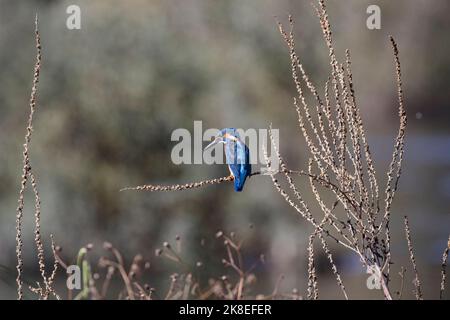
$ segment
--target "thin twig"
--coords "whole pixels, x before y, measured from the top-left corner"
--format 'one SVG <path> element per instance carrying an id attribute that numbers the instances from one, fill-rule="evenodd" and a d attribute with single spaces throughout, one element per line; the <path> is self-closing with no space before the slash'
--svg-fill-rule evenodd
<path id="1" fill-rule="evenodd" d="M 143 191 L 148 191 L 152 192 L 157 191 L 178 191 L 196 188 L 198 188 L 209 185 L 216 184 L 220 184 L 220 183 L 233 181 L 234 177 L 230 175 L 230 176 L 213 179 L 200 181 L 198 182 L 193 182 L 185 184 L 165 185 L 145 185 L 134 187 L 127 187 L 119 190 L 122 191 L 130 190 Z"/>
<path id="2" fill-rule="evenodd" d="M 407 216 L 404 217 L 405 232 L 410 258 L 412 264 L 415 277 L 413 281 L 415 288 L 415 293 L 417 301 L 422 299 L 422 293 L 421 284 L 418 273 L 417 268 L 413 247 L 411 239 L 410 230 L 409 224 Z"/>

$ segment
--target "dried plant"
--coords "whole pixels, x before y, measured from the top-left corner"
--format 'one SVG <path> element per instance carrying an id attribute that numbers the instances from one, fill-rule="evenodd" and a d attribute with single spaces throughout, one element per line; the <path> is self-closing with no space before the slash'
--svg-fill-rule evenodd
<path id="1" fill-rule="evenodd" d="M 91 243 L 79 250 L 76 258 L 77 264 L 82 269 L 83 279 L 82 287 L 75 297 L 72 289 L 68 289 L 67 299 L 111 299 L 116 293 L 118 299 L 137 300 L 135 299 L 145 300 L 162 299 L 166 300 L 185 299 L 225 299 L 229 300 L 242 299 L 301 299 L 297 289 L 293 288 L 292 293 L 280 293 L 280 286 L 283 276 L 278 279 L 271 294 L 256 294 L 252 292 L 252 286 L 256 281 L 256 275 L 252 272 L 256 264 L 247 269 L 244 268 L 244 258 L 242 249 L 244 241 L 238 240 L 234 231 L 227 234 L 219 230 L 216 234 L 216 241 L 220 241 L 224 246 L 226 253 L 222 261 L 224 268 L 224 275 L 209 279 L 207 285 L 202 285 L 199 278 L 194 274 L 198 274 L 198 270 L 205 267 L 201 261 L 191 264 L 182 257 L 182 241 L 180 236 L 176 236 L 175 240 L 176 244 L 172 246 L 169 242 L 164 242 L 161 249 L 155 249 L 155 256 L 159 259 L 167 259 L 180 268 L 180 273 L 174 273 L 170 276 L 167 290 L 158 290 L 145 281 L 145 276 L 151 269 L 152 264 L 140 254 L 136 255 L 128 267 L 120 252 L 109 242 L 103 243 L 103 249 L 107 252 L 106 256 L 101 256 L 96 263 L 92 263 L 89 254 L 94 247 Z M 62 249 L 58 247 L 56 254 L 58 263 L 66 270 L 68 265 L 61 256 Z M 123 286 L 116 292 L 110 285 L 112 280 L 117 280 L 115 276 Z M 264 256 L 262 255 L 259 263 L 264 264 Z M 234 274 L 225 275 L 229 268 Z"/>
<path id="2" fill-rule="evenodd" d="M 193 182 L 185 184 L 167 185 L 169 186 L 157 185 L 145 185 L 133 187 L 129 187 L 123 188 L 119 191 L 133 190 L 138 191 L 152 191 L 150 192 L 159 191 L 178 191 L 197 188 L 202 187 L 209 185 L 216 184 L 220 184 L 220 183 L 233 181 L 234 177 L 230 175 L 230 176 L 213 179 L 200 181 L 198 182 Z"/>
<path id="3" fill-rule="evenodd" d="M 22 249 L 23 245 L 22 234 L 22 224 L 25 202 L 24 198 L 27 182 L 30 181 L 35 198 L 34 212 L 35 220 L 35 225 L 34 232 L 35 236 L 34 240 L 37 248 L 39 269 L 44 284 L 43 288 L 38 282 L 36 288 L 29 288 L 34 292 L 39 294 L 40 298 L 47 299 L 51 293 L 58 298 L 52 286 L 56 271 L 57 266 L 56 262 L 49 278 L 45 273 L 44 250 L 41 234 L 41 226 L 40 222 L 41 216 L 41 202 L 36 178 L 31 165 L 29 154 L 29 150 L 33 129 L 33 121 L 36 108 L 38 86 L 41 63 L 41 45 L 38 27 L 38 20 L 36 15 L 35 25 L 36 61 L 35 63 L 31 93 L 29 105 L 30 110 L 25 138 L 25 142 L 23 146 L 23 164 L 21 180 L 21 186 L 19 192 L 18 205 L 16 213 L 16 232 L 17 276 L 16 280 L 17 286 L 18 299 L 21 300 L 23 296 L 22 280 L 23 264 Z M 54 246 L 52 236 L 52 248 Z"/>
<path id="4" fill-rule="evenodd" d="M 441 271 L 440 293 L 439 298 L 442 299 L 444 294 L 445 289 L 446 275 L 446 269 L 447 261 L 449 253 L 450 247 L 450 235 L 447 244 L 447 246 L 444 251 L 442 256 Z"/>
<path id="5" fill-rule="evenodd" d="M 318 235 L 322 243 L 322 248 L 330 261 L 338 283 L 346 299 L 346 291 L 333 260 L 327 241 L 332 240 L 357 254 L 365 268 L 374 267 L 377 273 L 381 275 L 381 286 L 386 299 L 393 299 L 388 285 L 391 260 L 390 243 L 390 211 L 401 173 L 407 119 L 403 101 L 401 74 L 398 49 L 392 36 L 390 40 L 393 50 L 397 82 L 400 124 L 393 151 L 392 160 L 387 171 L 387 180 L 384 197 L 384 205 L 381 209 L 382 199 L 370 149 L 356 98 L 351 67 L 350 51 L 346 50 L 344 63 L 339 62 L 334 47 L 331 28 L 324 0 L 319 0 L 315 9 L 319 19 L 324 39 L 329 51 L 330 76 L 324 87 L 324 95 L 322 96 L 307 74 L 295 49 L 293 18 L 289 16 L 290 30 L 286 31 L 280 22 L 279 30 L 289 50 L 290 55 L 292 76 L 298 94 L 294 99 L 294 106 L 297 114 L 299 127 L 308 147 L 310 154 L 308 172 L 290 170 L 274 144 L 281 168 L 292 195 L 282 185 L 278 180 L 267 156 L 266 160 L 275 188 L 292 207 L 315 228 L 309 243 L 310 260 L 309 279 L 316 279 L 312 266 L 312 239 Z M 320 224 L 293 180 L 295 175 L 308 176 L 312 192 L 323 214 Z M 317 289 L 313 289 L 316 281 L 312 281 L 313 291 L 309 285 L 308 297 L 317 297 Z M 329 206 L 323 198 L 326 192 L 335 198 Z M 312 96 L 315 102 L 310 106 L 306 98 L 307 90 Z"/>
<path id="6" fill-rule="evenodd" d="M 418 273 L 417 266 L 415 258 L 414 251 L 411 238 L 411 234 L 410 230 L 409 223 L 407 216 L 404 217 L 405 232 L 408 248 L 410 259 L 412 264 L 415 277 L 413 281 L 413 283 L 415 287 L 415 295 L 417 300 L 421 300 L 422 298 L 422 293 L 421 284 Z"/>
<path id="7" fill-rule="evenodd" d="M 308 283 L 307 298 L 310 299 L 318 299 L 317 279 L 315 267 L 314 256 L 314 245 L 313 247 L 314 239 L 315 235 L 313 234 L 309 236 L 308 249 L 307 247 L 308 253 Z"/>

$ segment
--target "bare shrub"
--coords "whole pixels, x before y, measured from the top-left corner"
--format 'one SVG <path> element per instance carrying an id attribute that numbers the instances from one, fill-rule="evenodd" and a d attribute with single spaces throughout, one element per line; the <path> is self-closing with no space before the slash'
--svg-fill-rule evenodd
<path id="1" fill-rule="evenodd" d="M 392 159 L 388 169 L 384 197 L 380 192 L 372 157 L 356 97 L 351 68 L 350 51 L 346 50 L 344 63 L 339 61 L 334 47 L 331 28 L 324 0 L 319 0 L 315 9 L 319 19 L 324 39 L 329 51 L 330 78 L 324 85 L 324 92 L 322 96 L 307 74 L 295 49 L 293 18 L 289 17 L 290 28 L 288 32 L 279 22 L 279 30 L 289 50 L 293 80 L 297 91 L 293 104 L 297 114 L 299 127 L 308 147 L 310 156 L 307 172 L 290 170 L 278 150 L 274 148 L 278 155 L 281 169 L 290 190 L 285 189 L 275 176 L 277 172 L 266 157 L 275 188 L 291 206 L 315 228 L 310 238 L 309 249 L 312 248 L 314 237 L 319 236 L 324 251 L 329 259 L 334 273 L 345 298 L 348 297 L 326 241 L 334 241 L 357 254 L 365 268 L 374 267 L 380 278 L 385 299 L 393 299 L 389 287 L 391 258 L 390 211 L 401 173 L 407 119 L 403 99 L 399 53 L 396 43 L 391 36 L 390 40 L 393 50 L 397 85 L 400 126 L 394 144 Z M 323 214 L 320 223 L 311 210 L 292 178 L 296 175 L 308 176 L 311 189 Z M 316 284 L 312 281 L 313 293 L 309 292 L 308 297 L 318 298 Z M 323 200 L 326 192 L 335 198 L 329 205 Z M 314 99 L 313 105 L 308 104 L 306 97 L 308 91 Z M 314 268 L 309 267 L 309 279 L 315 279 Z M 310 249 L 310 267 L 312 258 L 312 250 Z"/>

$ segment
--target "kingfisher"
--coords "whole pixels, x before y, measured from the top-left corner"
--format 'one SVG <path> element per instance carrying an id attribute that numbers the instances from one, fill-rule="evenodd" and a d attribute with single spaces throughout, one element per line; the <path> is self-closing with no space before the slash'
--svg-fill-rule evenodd
<path id="1" fill-rule="evenodd" d="M 238 132 L 235 128 L 227 128 L 220 130 L 215 139 L 204 149 L 207 150 L 219 143 L 224 144 L 226 162 L 228 166 L 230 173 L 233 177 L 234 183 L 234 188 L 236 192 L 241 192 L 245 183 L 247 177 L 251 176 L 251 166 L 249 156 L 249 149 L 241 139 Z"/>

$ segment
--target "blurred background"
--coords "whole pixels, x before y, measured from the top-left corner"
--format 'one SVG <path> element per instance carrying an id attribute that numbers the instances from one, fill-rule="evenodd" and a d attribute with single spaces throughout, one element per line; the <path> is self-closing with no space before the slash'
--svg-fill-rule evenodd
<path id="1" fill-rule="evenodd" d="M 289 54 L 278 32 L 275 16 L 286 24 L 289 12 L 294 16 L 298 52 L 313 81 L 322 87 L 329 73 L 328 54 L 314 10 L 308 1 L 279 0 L 217 1 L 195 0 L 171 1 L 43 1 L 14 1 L 0 0 L 0 264 L 5 270 L 0 278 L 0 299 L 15 299 L 15 215 L 21 171 L 22 149 L 35 54 L 34 43 L 34 15 L 38 12 L 43 54 L 37 111 L 31 148 L 31 162 L 38 178 L 42 203 L 42 231 L 50 264 L 49 234 L 53 232 L 56 242 L 63 247 L 62 256 L 71 262 L 81 246 L 94 243 L 94 254 L 102 254 L 101 244 L 107 240 L 120 250 L 128 263 L 139 252 L 154 265 L 146 280 L 159 290 L 166 290 L 170 282 L 169 275 L 178 269 L 174 264 L 159 261 L 154 252 L 165 241 L 173 242 L 177 234 L 182 238 L 182 256 L 191 263 L 202 261 L 201 281 L 233 272 L 220 265 L 224 250 L 215 238 L 216 231 L 233 232 L 244 240 L 245 265 L 250 266 L 264 253 L 267 261 L 255 269 L 254 294 L 270 294 L 280 274 L 286 275 L 279 289 L 288 293 L 295 287 L 303 295 L 307 286 L 307 240 L 312 228 L 301 220 L 276 191 L 269 177 L 257 177 L 247 182 L 243 193 L 235 193 L 230 183 L 200 189 L 169 193 L 117 192 L 121 187 L 149 183 L 181 183 L 226 175 L 229 169 L 222 165 L 173 165 L 170 156 L 175 143 L 170 140 L 172 131 L 178 128 L 193 130 L 193 120 L 202 120 L 204 128 L 267 128 L 270 123 L 280 130 L 280 148 L 291 169 L 306 169 L 307 156 L 292 104 L 295 91 L 291 80 Z M 339 58 L 347 47 L 352 52 L 355 87 L 381 185 L 391 157 L 393 142 L 398 127 L 397 102 L 392 53 L 387 35 L 393 34 L 398 43 L 402 66 L 405 98 L 409 118 L 403 174 L 393 208 L 393 291 L 399 288 L 400 278 L 397 273 L 402 265 L 407 268 L 404 297 L 412 298 L 412 277 L 402 223 L 404 214 L 409 216 L 425 298 L 437 298 L 439 293 L 440 263 L 450 229 L 450 89 L 449 2 L 444 0 L 420 1 L 350 1 L 329 1 L 328 7 Z M 355 256 L 339 247 L 332 247 L 350 298 L 381 298 L 381 293 L 366 287 L 367 275 Z M 25 277 L 32 283 L 38 279 L 36 251 L 33 241 L 33 196 L 27 190 L 24 239 Z M 318 279 L 321 298 L 342 298 L 325 256 L 318 256 Z M 381 31 L 366 28 L 367 6 L 375 3 L 381 7 Z M 66 8 L 73 3 L 81 7 L 81 30 L 68 30 Z M 299 180 L 300 189 L 309 190 L 306 180 Z"/>

